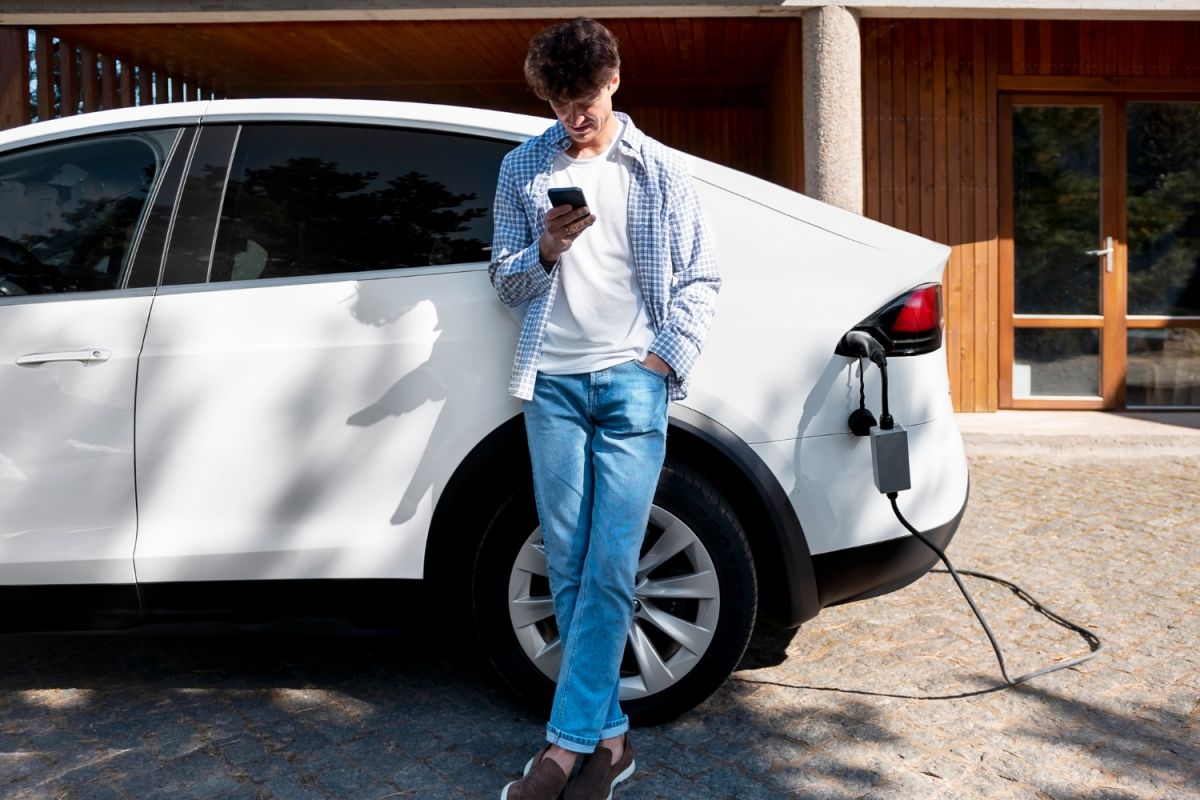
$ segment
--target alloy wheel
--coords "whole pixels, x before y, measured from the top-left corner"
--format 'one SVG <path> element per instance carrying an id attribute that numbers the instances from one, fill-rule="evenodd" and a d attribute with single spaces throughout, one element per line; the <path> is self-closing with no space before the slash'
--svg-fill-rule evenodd
<path id="1" fill-rule="evenodd" d="M 720 586 L 712 558 L 695 532 L 684 522 L 656 504 L 652 509 L 638 564 L 635 581 L 635 608 L 621 669 L 621 700 L 631 700 L 656 694 L 669 688 L 691 671 L 711 646 L 720 612 Z M 554 616 L 540 526 L 533 531 L 522 546 L 511 570 L 508 591 L 509 618 L 522 651 L 543 674 L 555 681 L 561 664 L 562 646 Z"/>

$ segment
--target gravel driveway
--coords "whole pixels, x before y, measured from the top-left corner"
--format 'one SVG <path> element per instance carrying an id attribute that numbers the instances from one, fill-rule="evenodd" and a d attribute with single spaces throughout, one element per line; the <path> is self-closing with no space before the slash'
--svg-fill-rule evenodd
<path id="1" fill-rule="evenodd" d="M 891 596 L 828 610 L 797 633 L 761 628 L 739 672 L 704 706 L 671 724 L 635 732 L 639 769 L 617 798 L 1200 798 L 1200 622 L 1196 600 L 1200 562 L 1200 433 L 1191 414 L 1170 425 L 1127 426 L 1126 419 L 1090 415 L 1078 429 L 1016 434 L 1014 426 L 1036 429 L 1038 416 L 1007 425 L 963 417 L 972 471 L 972 495 L 965 521 L 949 551 L 957 566 L 1010 577 L 1047 605 L 1096 631 L 1107 649 L 1090 663 L 1004 689 L 985 638 L 947 574 L 933 574 Z M 211 626 L 192 631 L 165 627 L 118 634 L 0 636 L 0 798 L 422 798 L 494 798 L 537 745 L 541 722 L 495 684 L 471 655 L 436 637 L 357 636 L 337 624 L 246 629 Z M 966 578 L 1003 644 L 1013 675 L 1088 650 L 1079 636 L 1055 625 L 1002 586 Z"/>

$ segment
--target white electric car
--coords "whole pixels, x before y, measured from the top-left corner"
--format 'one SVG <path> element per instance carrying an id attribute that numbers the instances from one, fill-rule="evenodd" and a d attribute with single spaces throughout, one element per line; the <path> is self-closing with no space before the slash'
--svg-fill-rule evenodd
<path id="1" fill-rule="evenodd" d="M 99 112 L 0 131 L 0 595 L 8 628 L 108 627 L 171 619 L 339 615 L 368 625 L 439 613 L 464 636 L 474 634 L 503 678 L 529 698 L 548 698 L 560 659 L 534 505 L 520 403 L 505 394 L 519 323 L 488 282 L 493 194 L 500 160 L 518 142 L 545 129 L 549 120 L 473 109 L 370 101 L 257 99 L 183 103 Z M 941 328 L 940 283 L 949 249 L 732 170 L 697 159 L 690 163 L 716 244 L 723 283 L 713 328 L 685 402 L 671 404 L 667 455 L 638 571 L 637 606 L 621 676 L 626 707 L 642 721 L 668 718 L 702 701 L 736 668 L 759 612 L 794 628 L 826 607 L 899 589 L 925 573 L 936 559 L 900 526 L 874 483 L 870 438 L 851 434 L 847 418 L 861 403 L 879 414 L 882 382 L 873 364 L 835 351 L 851 329 L 868 330 L 887 347 L 891 414 L 907 431 L 912 488 L 898 498 L 906 518 L 944 546 L 957 528 L 969 494 L 966 460 L 952 414 Z"/>

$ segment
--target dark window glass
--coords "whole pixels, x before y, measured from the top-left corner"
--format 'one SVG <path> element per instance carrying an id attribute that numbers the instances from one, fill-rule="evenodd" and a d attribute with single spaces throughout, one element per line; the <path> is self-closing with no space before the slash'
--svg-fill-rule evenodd
<path id="1" fill-rule="evenodd" d="M 170 224 L 183 174 L 190 152 L 196 129 L 191 126 L 182 132 L 169 164 L 154 193 L 154 197 L 147 215 L 126 284 L 127 288 L 153 287 L 158 285 Z"/>
<path id="2" fill-rule="evenodd" d="M 293 124 L 245 126 L 239 139 L 222 211 L 211 281 L 285 277 L 470 262 L 488 260 L 492 235 L 491 207 L 500 163 L 513 144 L 450 134 L 368 127 Z"/>
<path id="3" fill-rule="evenodd" d="M 1200 316 L 1200 102 L 1142 102 L 1129 104 L 1127 111 L 1127 197 L 1129 282 L 1128 287 L 1128 314 L 1138 315 Z"/>
<path id="4" fill-rule="evenodd" d="M 1101 197 L 1100 145 L 1101 109 L 1094 107 L 1017 107 L 1013 109 L 1014 253 L 1015 312 L 1022 314 L 1101 314 L 1101 261 L 1086 251 L 1099 249 Z"/>
<path id="5" fill-rule="evenodd" d="M 177 136 L 177 128 L 110 135 L 39 147 L 0 157 L 0 296 L 109 290 L 119 288 L 131 255 L 138 226 L 153 186 Z"/>
<path id="6" fill-rule="evenodd" d="M 163 285 L 203 283 L 207 280 L 223 186 L 229 169 L 232 150 L 238 135 L 238 125 L 203 126 L 189 165 L 183 192 L 171 231 L 168 255 L 162 281 Z"/>

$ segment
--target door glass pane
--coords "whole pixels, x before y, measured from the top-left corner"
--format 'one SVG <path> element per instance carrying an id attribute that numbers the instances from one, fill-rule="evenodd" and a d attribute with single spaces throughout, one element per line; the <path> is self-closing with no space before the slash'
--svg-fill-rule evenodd
<path id="1" fill-rule="evenodd" d="M 1200 328 L 1176 328 L 1161 329 L 1136 329 L 1128 331 L 1128 361 L 1126 402 L 1128 406 L 1200 406 Z"/>
<path id="2" fill-rule="evenodd" d="M 1096 397 L 1100 396 L 1100 329 L 1033 329 L 1019 328 L 1014 330 L 1014 354 L 1012 384 L 1013 398 L 1046 396 L 1067 397 L 1077 396 Z"/>
<path id="3" fill-rule="evenodd" d="M 132 251 L 136 230 L 152 186 L 177 136 L 176 128 L 117 134 L 33 148 L 0 158 L 0 296 L 97 291 L 120 288 L 125 265 Z"/>
<path id="4" fill-rule="evenodd" d="M 1128 252 L 1129 274 L 1128 313 L 1134 315 L 1200 316 L 1200 102 L 1140 102 L 1127 105 L 1128 162 Z M 1132 337 L 1130 348 L 1131 365 L 1134 354 Z"/>
<path id="5" fill-rule="evenodd" d="M 356 126 L 291 124 L 245 126 L 239 139 L 222 210 L 211 282 L 286 277 L 488 261 L 492 236 L 492 203 L 501 162 L 514 143 L 439 132 Z"/>
<path id="6" fill-rule="evenodd" d="M 1013 109 L 1014 245 L 1015 313 L 1022 314 L 1101 314 L 1101 260 L 1085 251 L 1098 249 L 1101 238 L 1101 109 L 1097 107 L 1017 107 Z"/>

